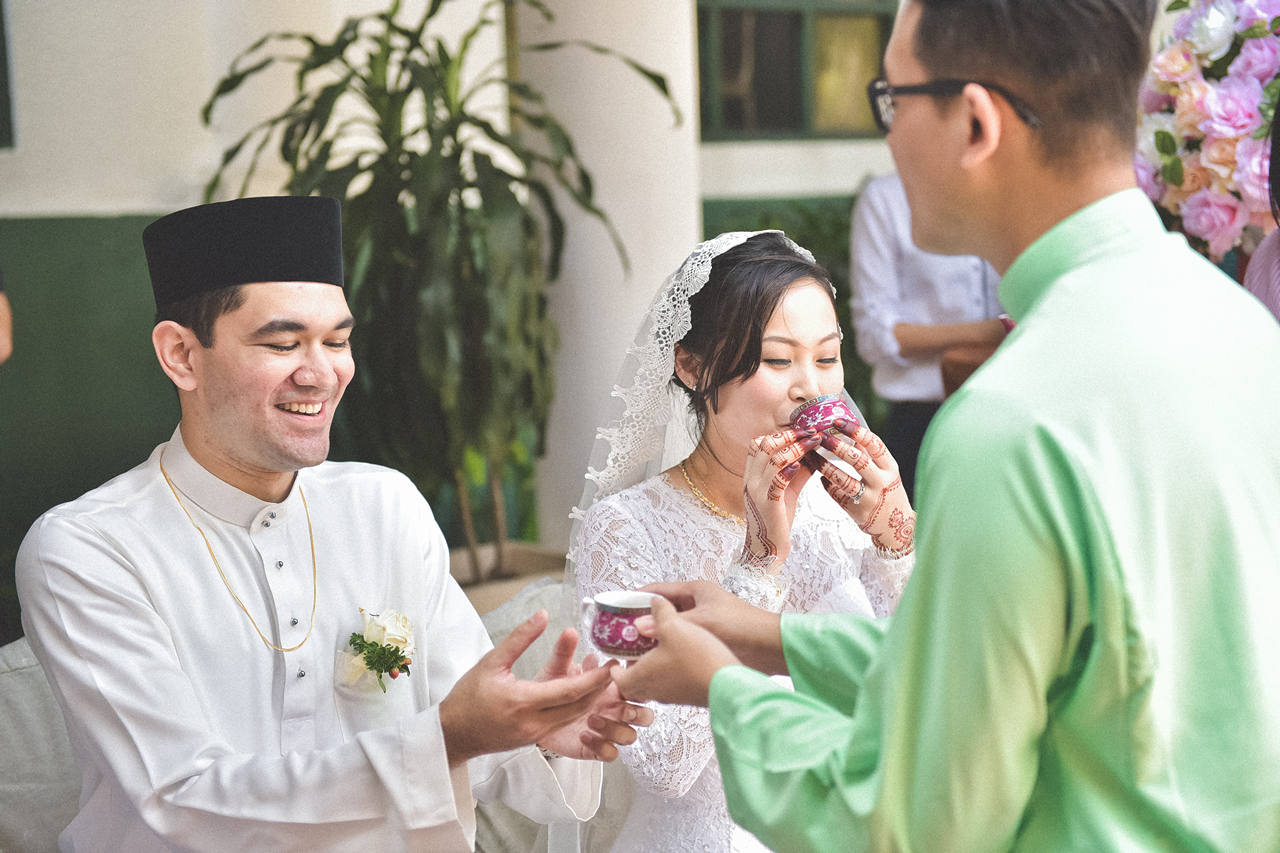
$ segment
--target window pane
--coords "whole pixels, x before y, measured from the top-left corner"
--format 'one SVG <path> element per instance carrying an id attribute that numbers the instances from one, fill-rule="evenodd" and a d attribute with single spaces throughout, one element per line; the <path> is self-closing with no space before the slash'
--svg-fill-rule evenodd
<path id="1" fill-rule="evenodd" d="M 712 86 L 717 77 L 716 71 L 713 67 L 711 29 L 713 19 L 718 15 L 715 11 L 698 6 L 697 13 L 699 73 L 699 89 L 701 128 L 703 135 L 710 131 L 715 132 L 720 129 L 715 121 L 712 100 Z"/>
<path id="2" fill-rule="evenodd" d="M 6 30 L 4 0 L 0 0 L 0 148 L 14 148 L 13 116 L 11 92 L 9 76 L 9 66 L 7 42 L 8 38 Z"/>
<path id="3" fill-rule="evenodd" d="M 719 11 L 721 30 L 720 95 L 723 106 L 724 129 L 729 130 L 754 131 L 803 130 L 803 102 L 801 90 L 801 15 L 797 12 L 775 12 L 745 9 L 723 9 Z"/>
<path id="4" fill-rule="evenodd" d="M 866 133 L 874 132 L 876 128 L 865 93 L 866 85 L 880 73 L 882 46 L 882 16 L 832 14 L 816 16 L 814 24 L 813 80 L 814 90 L 814 130 L 820 132 L 843 132 Z"/>

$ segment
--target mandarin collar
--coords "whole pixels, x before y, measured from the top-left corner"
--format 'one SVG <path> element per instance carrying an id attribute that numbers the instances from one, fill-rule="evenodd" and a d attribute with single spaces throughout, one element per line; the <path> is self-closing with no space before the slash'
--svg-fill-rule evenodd
<path id="1" fill-rule="evenodd" d="M 1167 233 L 1148 196 L 1136 188 L 1129 188 L 1105 197 L 1068 216 L 1032 243 L 1014 262 L 1001 280 L 999 291 L 1000 300 L 1014 321 L 1021 321 L 1056 280 L 1073 269 L 1132 244 L 1136 240 Z"/>
<path id="2" fill-rule="evenodd" d="M 285 499 L 279 503 L 267 502 L 240 490 L 222 480 L 199 464 L 185 447 L 179 426 L 161 450 L 160 461 L 171 482 L 187 500 L 219 519 L 246 529 L 253 527 L 264 515 L 282 524 L 288 520 L 291 511 L 299 501 L 298 476 Z"/>

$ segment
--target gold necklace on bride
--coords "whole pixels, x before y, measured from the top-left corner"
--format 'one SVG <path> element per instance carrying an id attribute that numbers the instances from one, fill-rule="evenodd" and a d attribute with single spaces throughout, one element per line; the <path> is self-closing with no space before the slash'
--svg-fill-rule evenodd
<path id="1" fill-rule="evenodd" d="M 299 484 L 299 490 L 307 520 L 313 566 L 313 600 L 310 622 L 306 636 L 295 646 L 286 648 L 275 645 L 267 638 L 232 587 L 223 571 L 207 536 L 191 515 L 180 498 L 164 467 L 161 459 L 160 469 L 178 504 L 202 538 L 217 570 L 231 596 L 245 614 L 264 644 L 273 649 L 283 652 L 292 652 L 302 647 L 309 639 L 313 630 L 318 594 L 316 557 L 312 525 L 305 496 Z"/>
<path id="2" fill-rule="evenodd" d="M 679 468 L 687 484 L 695 497 L 715 514 L 725 518 L 731 519 L 741 526 L 746 527 L 746 520 L 723 509 L 708 499 L 692 480 L 686 468 L 687 459 L 679 463 Z"/>

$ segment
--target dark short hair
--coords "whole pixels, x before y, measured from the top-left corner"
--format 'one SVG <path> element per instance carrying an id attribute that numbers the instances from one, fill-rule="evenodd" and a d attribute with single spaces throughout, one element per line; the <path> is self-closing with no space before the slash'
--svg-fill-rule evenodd
<path id="1" fill-rule="evenodd" d="M 913 48 L 916 56 L 932 78 L 981 79 L 1001 84 L 1028 102 L 1044 124 L 1039 134 L 1047 162 L 1060 162 L 1076 156 L 1093 135 L 1081 131 L 1104 128 L 1120 144 L 1132 149 L 1136 135 L 1138 89 L 1149 62 L 1151 32 L 1158 0 L 915 0 L 922 8 Z"/>
<path id="2" fill-rule="evenodd" d="M 214 326 L 218 317 L 237 309 L 244 304 L 246 297 L 243 291 L 244 285 L 232 285 L 226 287 L 199 293 L 176 302 L 170 303 L 157 310 L 156 323 L 168 320 L 191 329 L 202 346 L 207 349 L 214 345 Z"/>
<path id="3" fill-rule="evenodd" d="M 718 392 L 725 384 L 752 376 L 759 369 L 764 329 L 786 292 L 799 280 L 812 277 L 827 287 L 828 294 L 832 294 L 829 276 L 824 267 L 801 256 L 780 232 L 766 232 L 752 237 L 715 257 L 712 262 L 707 283 L 690 299 L 691 329 L 678 344 L 698 360 L 697 390 L 691 389 L 677 377 L 673 380 L 688 392 L 690 406 L 697 417 L 700 431 L 704 430 L 709 412 L 718 410 Z"/>

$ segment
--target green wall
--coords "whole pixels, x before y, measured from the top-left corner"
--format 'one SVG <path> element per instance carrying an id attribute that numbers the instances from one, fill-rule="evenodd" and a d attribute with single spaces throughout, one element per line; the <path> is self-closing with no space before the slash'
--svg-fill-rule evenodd
<path id="1" fill-rule="evenodd" d="M 157 364 L 149 342 L 154 310 L 140 234 L 154 215 L 105 218 L 0 219 L 0 266 L 14 314 L 15 353 L 0 371 L 0 644 L 21 635 L 13 577 L 14 556 L 28 527 L 44 510 L 75 497 L 143 461 L 157 443 L 167 439 L 178 420 L 177 398 Z"/>

